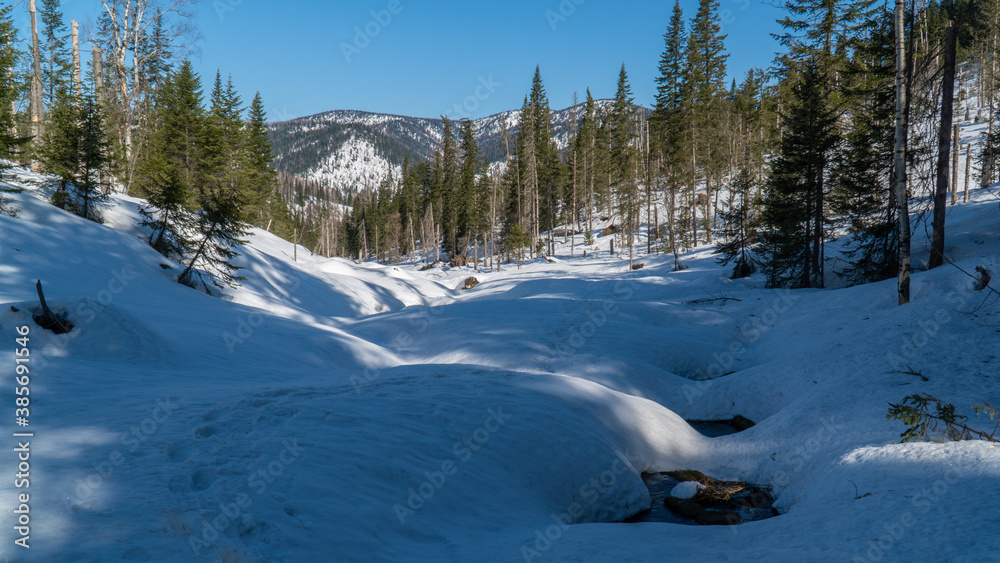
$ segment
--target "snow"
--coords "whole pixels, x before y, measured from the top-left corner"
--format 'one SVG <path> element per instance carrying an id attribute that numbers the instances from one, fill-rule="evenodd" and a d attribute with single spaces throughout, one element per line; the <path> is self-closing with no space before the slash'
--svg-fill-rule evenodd
<path id="1" fill-rule="evenodd" d="M 0 217 L 0 333 L 13 350 L 16 326 L 31 325 L 31 552 L 14 546 L 13 513 L 16 503 L 14 438 L 8 438 L 0 459 L 0 555 L 15 561 L 664 561 L 981 561 L 1000 551 L 1000 448 L 983 442 L 898 443 L 903 424 L 884 418 L 889 404 L 916 392 L 932 394 L 971 416 L 971 404 L 1000 403 L 998 304 L 972 289 L 972 280 L 951 266 L 921 272 L 928 245 L 919 228 L 912 304 L 896 307 L 895 281 L 833 290 L 769 291 L 759 278 L 731 281 L 706 247 L 682 257 L 689 269 L 671 273 L 672 256 L 641 256 L 645 269 L 631 272 L 626 259 L 607 255 L 609 239 L 598 236 L 586 259 L 560 242 L 554 263 L 539 259 L 497 271 L 381 265 L 319 258 L 259 230 L 243 253 L 245 285 L 214 298 L 173 282 L 181 267 L 149 249 L 135 225 L 137 200 L 117 195 L 105 210 L 106 225 L 87 222 L 49 206 L 39 178 L 18 169 L 12 182 L 27 189 L 4 198 L 21 209 L 18 218 Z M 714 478 L 772 486 L 780 517 L 733 527 L 615 523 L 650 505 L 641 472 L 697 469 Z M 1000 211 L 991 192 L 975 189 L 970 202 L 949 209 L 948 253 L 968 272 L 978 265 L 1000 272 Z M 39 278 L 52 307 L 67 312 L 77 328 L 66 336 L 47 333 L 30 322 Z M 743 433 L 705 438 L 684 420 L 719 420 L 741 414 L 759 423 Z M 0 386 L 1 408 L 14 409 L 13 386 Z M 468 292 L 455 289 L 472 274 L 483 283 Z M 9 350 L 0 367 L 10 378 L 15 358 Z M 989 430 L 993 423 L 973 416 L 969 424 Z M 929 380 L 902 373 L 907 364 Z M 723 296 L 740 301 L 693 303 Z"/>
<path id="2" fill-rule="evenodd" d="M 702 484 L 696 481 L 688 481 L 677 484 L 671 491 L 670 496 L 679 499 L 690 499 L 697 495 L 699 491 L 703 486 Z"/>

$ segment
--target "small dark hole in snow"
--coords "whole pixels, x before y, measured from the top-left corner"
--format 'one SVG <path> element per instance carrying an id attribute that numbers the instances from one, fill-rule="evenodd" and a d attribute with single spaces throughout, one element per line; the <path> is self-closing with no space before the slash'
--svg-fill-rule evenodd
<path id="1" fill-rule="evenodd" d="M 72 331 L 74 326 L 71 322 L 57 317 L 52 317 L 42 314 L 33 317 L 34 321 L 42 328 L 50 331 L 58 335 L 66 334 Z"/>
<path id="2" fill-rule="evenodd" d="M 739 433 L 755 426 L 754 422 L 742 416 L 738 415 L 731 419 L 723 420 L 688 420 L 688 424 L 705 436 L 712 438 L 724 436 Z"/>

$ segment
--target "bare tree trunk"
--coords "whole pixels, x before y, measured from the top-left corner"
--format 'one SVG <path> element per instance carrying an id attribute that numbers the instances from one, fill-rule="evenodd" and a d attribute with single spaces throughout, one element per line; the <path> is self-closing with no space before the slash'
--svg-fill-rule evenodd
<path id="1" fill-rule="evenodd" d="M 29 10 L 31 22 L 33 72 L 30 93 L 30 109 L 31 133 L 37 142 L 41 137 L 44 117 L 42 72 L 38 33 L 36 0 L 29 0 Z M 32 168 L 36 171 L 40 169 L 40 164 L 32 158 Z"/>
<path id="2" fill-rule="evenodd" d="M 72 28 L 72 53 L 74 97 L 79 101 L 82 95 L 81 60 L 80 56 L 79 35 L 79 25 L 76 20 L 72 20 L 71 24 Z"/>
<path id="3" fill-rule="evenodd" d="M 95 94 L 99 103 L 103 103 L 105 99 L 103 65 L 103 53 L 100 47 L 95 45 L 92 50 L 93 60 L 93 73 Z"/>
<path id="4" fill-rule="evenodd" d="M 911 273 L 910 238 L 910 228 L 906 168 L 907 121 L 905 116 L 906 90 L 905 8 L 905 0 L 895 0 L 896 60 L 896 107 L 894 153 L 894 189 L 896 198 L 898 229 L 898 257 L 899 261 L 898 290 L 899 304 L 904 305 L 910 302 L 910 277 Z"/>
<path id="5" fill-rule="evenodd" d="M 966 151 L 966 169 L 964 183 L 964 195 L 963 202 L 967 203 L 969 200 L 969 189 L 971 173 L 972 149 L 971 142 Z"/>
<path id="6" fill-rule="evenodd" d="M 956 123 L 953 127 L 952 169 L 951 188 L 950 186 L 951 196 L 951 205 L 956 205 L 958 198 L 958 180 L 959 168 L 960 146 L 960 125 Z"/>
<path id="7" fill-rule="evenodd" d="M 942 102 L 937 183 L 934 200 L 934 210 L 931 255 L 928 267 L 932 269 L 942 265 L 944 261 L 946 212 L 950 157 L 953 113 L 956 47 L 956 27 L 949 21 L 946 30 L 942 93 Z"/>

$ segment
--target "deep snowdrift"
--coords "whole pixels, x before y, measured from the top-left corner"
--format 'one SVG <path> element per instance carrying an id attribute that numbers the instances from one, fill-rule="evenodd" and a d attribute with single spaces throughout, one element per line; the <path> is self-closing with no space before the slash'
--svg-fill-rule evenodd
<path id="1" fill-rule="evenodd" d="M 15 561 L 335 561 L 409 560 L 514 561 L 846 561 L 913 560 L 982 561 L 1000 551 L 1000 449 L 980 442 L 898 444 L 901 424 L 884 419 L 888 404 L 916 392 L 933 394 L 969 414 L 971 404 L 1000 401 L 1000 311 L 953 267 L 915 274 L 912 305 L 895 307 L 894 281 L 838 290 L 789 292 L 762 289 L 760 279 L 730 281 L 708 251 L 685 257 L 691 269 L 672 274 L 668 257 L 644 256 L 645 269 L 634 273 L 599 240 L 584 259 L 560 245 L 557 260 L 474 274 L 484 283 L 469 292 L 455 290 L 472 268 L 419 271 L 414 264 L 395 267 L 316 258 L 258 230 L 240 260 L 249 281 L 220 300 L 174 283 L 179 268 L 148 248 L 134 226 L 137 200 L 117 196 L 105 211 L 107 225 L 86 222 L 49 206 L 35 176 L 20 171 L 24 193 L 4 196 L 22 210 L 17 218 L 0 216 L 0 334 L 10 344 L 1 369 L 13 379 L 15 327 L 31 325 L 31 491 L 15 488 L 15 438 L 0 459 L 0 553 Z M 781 517 L 730 528 L 615 523 L 650 504 L 640 473 L 685 468 L 773 487 Z M 994 196 L 976 191 L 974 201 L 949 210 L 949 253 L 967 271 L 980 264 L 999 271 L 1000 216 Z M 78 329 L 57 337 L 30 322 L 39 278 L 53 307 L 67 312 Z M 726 419 L 740 413 L 760 423 L 739 435 L 710 439 L 697 434 L 683 419 Z M 31 550 L 14 547 L 16 494 L 30 491 Z M 9 431 L 15 432 L 13 384 L 0 389 Z M 920 371 L 929 381 L 896 371 L 902 363 Z M 740 301 L 690 303 L 720 296 Z"/>

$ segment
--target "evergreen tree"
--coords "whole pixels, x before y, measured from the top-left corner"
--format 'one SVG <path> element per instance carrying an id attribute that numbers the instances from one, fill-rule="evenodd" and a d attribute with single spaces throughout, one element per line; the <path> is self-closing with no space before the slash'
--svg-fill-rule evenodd
<path id="1" fill-rule="evenodd" d="M 68 44 L 69 34 L 63 19 L 59 0 L 41 0 L 39 10 L 41 21 L 40 47 L 42 58 L 43 85 L 44 103 L 45 107 L 51 107 L 56 104 L 56 97 L 58 92 L 63 89 L 71 89 L 72 75 L 73 71 L 72 58 Z"/>
<path id="2" fill-rule="evenodd" d="M 278 189 L 277 174 L 271 164 L 273 159 L 272 146 L 267 134 L 267 117 L 261 95 L 257 92 L 249 108 L 244 130 L 243 146 L 246 153 L 246 166 L 243 183 L 247 193 L 248 205 L 248 216 L 252 218 L 252 223 L 286 238 L 292 237 L 291 217 L 287 206 Z"/>
<path id="3" fill-rule="evenodd" d="M 729 55 L 724 52 L 724 42 L 727 35 L 722 34 L 718 0 L 699 0 L 699 6 L 691 25 L 687 49 L 687 98 L 689 117 L 689 135 L 693 157 L 691 190 L 695 190 L 698 178 L 705 178 L 706 192 L 704 222 L 707 240 L 712 241 L 713 207 L 713 180 L 717 179 L 726 163 L 722 153 L 721 122 L 719 117 L 723 112 L 723 95 L 725 91 L 726 65 Z"/>
<path id="4" fill-rule="evenodd" d="M 715 253 L 721 255 L 718 261 L 722 266 L 733 264 L 732 278 L 737 279 L 749 276 L 756 272 L 756 266 L 752 248 L 757 234 L 756 218 L 754 214 L 754 193 L 756 189 L 755 173 L 743 167 L 738 174 L 731 188 L 732 194 L 732 204 L 724 211 L 720 212 L 720 218 L 724 226 L 722 234 L 725 242 L 719 245 Z"/>
<path id="5" fill-rule="evenodd" d="M 20 98 L 25 86 L 24 81 L 15 71 L 19 66 L 22 52 L 17 49 L 18 42 L 17 31 L 12 18 L 13 4 L 0 6 L 0 171 L 7 167 L 6 161 L 18 158 L 24 146 L 30 139 L 17 134 L 15 117 L 10 110 L 12 104 Z"/>
<path id="6" fill-rule="evenodd" d="M 619 212 L 623 228 L 623 243 L 628 244 L 631 250 L 634 240 L 634 233 L 638 226 L 638 188 L 636 175 L 637 153 L 634 143 L 636 136 L 636 113 L 633 96 L 624 63 L 620 70 L 614 102 L 604 122 L 608 133 L 610 163 L 612 167 L 612 179 L 617 193 Z"/>
<path id="7" fill-rule="evenodd" d="M 479 176 L 484 170 L 484 165 L 482 153 L 477 143 L 475 125 L 471 120 L 466 119 L 461 122 L 461 143 L 460 148 L 462 156 L 459 185 L 457 196 L 458 216 L 457 227 L 458 231 L 457 236 L 463 248 L 467 248 L 470 239 L 480 232 L 483 226 L 482 215 L 482 204 L 477 182 Z"/>
<path id="8" fill-rule="evenodd" d="M 235 249 L 247 242 L 243 238 L 248 234 L 247 215 L 248 194 L 243 185 L 244 173 L 248 159 L 243 146 L 244 139 L 242 113 L 242 102 L 230 78 L 223 86 L 221 74 L 217 73 L 210 101 L 210 110 L 203 129 L 200 174 L 201 181 L 197 190 L 197 199 L 200 209 L 196 214 L 194 252 L 178 282 L 194 287 L 198 267 L 212 275 L 212 282 L 219 287 L 226 285 L 236 287 L 244 278 L 236 273 L 240 268 L 231 261 L 240 254 Z"/>
<path id="9" fill-rule="evenodd" d="M 834 127 L 836 118 L 828 108 L 829 94 L 824 86 L 826 82 L 816 64 L 807 64 L 802 77 L 794 84 L 791 106 L 783 118 L 784 131 L 779 152 L 774 161 L 767 188 L 762 215 L 764 229 L 760 236 L 758 248 L 769 287 L 824 287 L 825 202 L 825 178 L 829 152 L 835 144 Z"/>
<path id="10" fill-rule="evenodd" d="M 37 146 L 38 157 L 45 172 L 59 177 L 59 191 L 65 193 L 70 183 L 76 181 L 80 158 L 80 140 L 82 133 L 81 113 L 76 100 L 64 89 L 60 89 L 50 109 L 48 124 Z M 60 207 L 66 208 L 65 195 L 61 195 L 61 204 L 57 202 Z"/>
<path id="11" fill-rule="evenodd" d="M 444 137 L 442 141 L 440 167 L 436 174 L 437 184 L 435 198 L 438 208 L 437 215 L 445 235 L 446 251 L 452 254 L 460 253 L 458 238 L 458 198 L 459 174 L 458 149 L 451 120 L 443 116 L 444 124 Z"/>
<path id="12" fill-rule="evenodd" d="M 895 71 L 892 13 L 886 12 L 873 22 L 870 37 L 859 45 L 855 59 L 848 63 L 846 76 L 850 82 L 848 89 L 851 110 L 845 134 L 833 161 L 831 205 L 835 213 L 845 218 L 852 236 L 844 253 L 851 265 L 840 274 L 854 284 L 894 278 L 898 272 L 896 204 L 891 180 L 893 152 L 895 96 L 892 81 Z"/>
<path id="13" fill-rule="evenodd" d="M 206 127 L 200 79 L 186 60 L 177 71 L 169 77 L 157 95 L 154 120 L 158 127 L 151 135 L 149 147 L 139 165 L 136 184 L 148 203 L 139 210 L 143 218 L 142 225 L 151 230 L 149 241 L 153 247 L 166 256 L 183 256 L 190 248 L 191 241 L 187 232 L 190 222 L 188 207 L 197 205 L 196 193 L 204 178 L 204 138 Z"/>
<path id="14" fill-rule="evenodd" d="M 106 199 L 107 185 L 104 179 L 104 171 L 110 157 L 110 145 L 105 134 L 102 110 L 92 95 L 85 98 L 80 108 L 80 121 L 77 175 L 75 181 L 77 195 L 82 201 L 82 217 L 99 221 L 100 217 L 94 207 L 95 203 Z"/>

